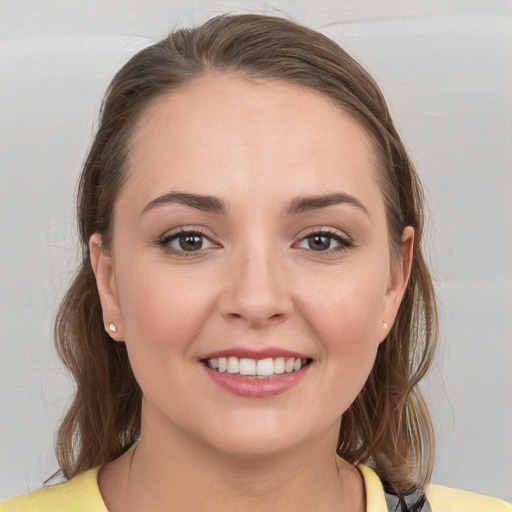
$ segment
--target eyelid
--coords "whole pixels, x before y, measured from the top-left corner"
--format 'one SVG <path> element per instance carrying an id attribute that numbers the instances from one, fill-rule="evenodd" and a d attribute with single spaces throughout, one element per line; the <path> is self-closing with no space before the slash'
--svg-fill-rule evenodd
<path id="1" fill-rule="evenodd" d="M 200 226 L 190 225 L 183 226 L 179 226 L 175 228 L 170 229 L 164 232 L 159 238 L 160 241 L 170 238 L 177 235 L 188 234 L 197 234 L 205 237 L 209 239 L 211 238 L 204 230 L 204 228 Z"/>

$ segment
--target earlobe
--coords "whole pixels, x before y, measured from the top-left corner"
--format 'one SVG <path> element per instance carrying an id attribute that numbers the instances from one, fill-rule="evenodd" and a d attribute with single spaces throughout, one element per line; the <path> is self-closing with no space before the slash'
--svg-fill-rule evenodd
<path id="1" fill-rule="evenodd" d="M 91 236 L 89 243 L 90 258 L 92 269 L 94 274 L 103 312 L 103 322 L 107 333 L 116 341 L 122 341 L 124 332 L 121 311 L 117 295 L 114 266 L 112 256 L 104 249 L 101 235 L 96 233 Z"/>
<path id="2" fill-rule="evenodd" d="M 393 324 L 408 284 L 412 266 L 414 242 L 414 230 L 411 226 L 407 226 L 402 233 L 402 250 L 395 261 L 392 265 L 390 280 L 386 294 L 382 317 L 383 333 L 382 340 L 386 337 L 390 328 Z"/>

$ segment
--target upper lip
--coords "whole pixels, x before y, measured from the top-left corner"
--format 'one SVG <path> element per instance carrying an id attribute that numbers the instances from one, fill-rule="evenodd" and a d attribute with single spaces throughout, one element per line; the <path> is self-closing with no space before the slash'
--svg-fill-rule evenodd
<path id="1" fill-rule="evenodd" d="M 216 351 L 206 354 L 199 359 L 204 360 L 225 357 L 233 357 L 253 359 L 258 360 L 270 358 L 284 357 L 284 358 L 307 359 L 310 357 L 302 353 L 286 349 L 274 347 L 255 348 L 241 347 L 235 347 Z"/>

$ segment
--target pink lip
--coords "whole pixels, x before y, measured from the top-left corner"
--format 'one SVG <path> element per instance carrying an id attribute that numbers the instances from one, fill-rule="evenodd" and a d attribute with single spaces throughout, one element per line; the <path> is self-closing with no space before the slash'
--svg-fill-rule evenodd
<path id="1" fill-rule="evenodd" d="M 279 357 L 299 359 L 308 359 L 308 356 L 300 353 L 275 347 L 267 347 L 259 349 L 253 349 L 245 347 L 234 348 L 226 349 L 209 353 L 202 357 L 201 360 L 205 360 L 214 358 L 227 357 L 234 356 L 232 357 L 255 359 L 257 360 L 269 358 L 275 358 Z"/>
<path id="2" fill-rule="evenodd" d="M 279 374 L 263 378 L 244 376 L 237 374 L 231 374 L 214 370 L 203 364 L 203 366 L 209 377 L 217 384 L 229 392 L 236 395 L 248 398 L 266 398 L 278 395 L 288 390 L 298 384 L 306 375 L 309 369 L 309 365 L 302 367 L 300 370 L 289 373 Z"/>

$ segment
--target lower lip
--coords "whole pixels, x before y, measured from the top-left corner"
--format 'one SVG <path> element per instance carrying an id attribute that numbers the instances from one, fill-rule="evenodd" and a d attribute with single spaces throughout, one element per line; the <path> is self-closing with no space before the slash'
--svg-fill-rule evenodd
<path id="1" fill-rule="evenodd" d="M 226 372 L 219 372 L 210 368 L 203 364 L 206 372 L 213 381 L 220 386 L 231 393 L 240 396 L 250 398 L 264 398 L 276 396 L 290 389 L 299 383 L 304 377 L 309 369 L 309 365 L 302 367 L 300 370 L 289 373 L 279 374 L 263 378 L 242 376 L 238 374 L 230 374 Z"/>

